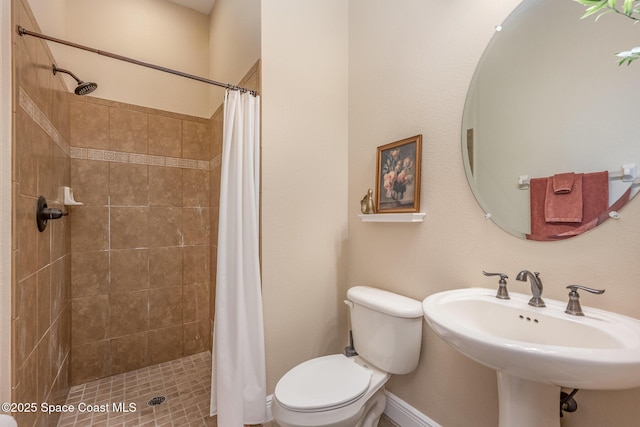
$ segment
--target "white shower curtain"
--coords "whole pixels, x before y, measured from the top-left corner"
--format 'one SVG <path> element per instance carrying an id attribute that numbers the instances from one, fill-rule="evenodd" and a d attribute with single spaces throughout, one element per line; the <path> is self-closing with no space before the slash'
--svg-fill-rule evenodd
<path id="1" fill-rule="evenodd" d="M 224 106 L 223 141 L 217 259 L 216 297 L 212 357 L 211 415 L 217 414 L 217 425 L 221 427 L 240 427 L 246 424 L 260 424 L 266 421 L 266 388 L 264 335 L 259 256 L 259 232 L 260 124 L 259 97 L 233 90 L 227 90 Z"/>

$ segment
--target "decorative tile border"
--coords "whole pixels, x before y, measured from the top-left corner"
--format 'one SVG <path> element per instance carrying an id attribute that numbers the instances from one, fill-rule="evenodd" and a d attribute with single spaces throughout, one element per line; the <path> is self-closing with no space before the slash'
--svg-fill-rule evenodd
<path id="1" fill-rule="evenodd" d="M 70 146 L 69 144 L 51 122 L 47 116 L 40 110 L 32 99 L 28 95 L 23 88 L 19 86 L 19 105 L 53 140 L 68 157 L 70 153 Z"/>
<path id="2" fill-rule="evenodd" d="M 19 105 L 56 143 L 63 151 L 66 155 L 73 159 L 83 159 L 123 163 L 141 164 L 159 166 L 173 167 L 187 169 L 209 170 L 213 167 L 220 164 L 221 160 L 220 155 L 210 161 L 169 157 L 95 149 L 76 147 L 72 147 L 65 140 L 46 115 L 39 109 L 35 103 L 23 89 L 19 86 Z"/>
<path id="3" fill-rule="evenodd" d="M 210 162 L 210 169 L 213 169 L 217 167 L 220 167 L 222 162 L 222 154 L 219 154 L 213 158 Z"/>
<path id="4" fill-rule="evenodd" d="M 70 157 L 73 159 L 80 159 L 102 161 L 122 163 L 140 164 L 158 166 L 173 167 L 187 169 L 210 170 L 210 162 L 201 160 L 176 158 L 152 155 L 103 150 L 75 147 L 70 147 Z"/>

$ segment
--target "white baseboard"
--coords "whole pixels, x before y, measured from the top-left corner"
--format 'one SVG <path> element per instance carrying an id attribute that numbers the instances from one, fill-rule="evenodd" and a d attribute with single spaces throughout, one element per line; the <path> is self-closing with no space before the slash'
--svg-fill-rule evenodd
<path id="1" fill-rule="evenodd" d="M 401 427 L 441 427 L 440 425 L 395 395 L 385 390 L 387 400 L 384 414 L 388 417 L 395 423 Z"/>
<path id="2" fill-rule="evenodd" d="M 401 427 L 443 427 L 395 395 L 385 390 L 387 400 L 384 413 L 388 417 L 395 423 Z M 267 398 L 267 421 L 273 421 L 272 411 L 271 411 L 273 395 L 269 395 Z"/>
<path id="3" fill-rule="evenodd" d="M 273 395 L 273 394 L 267 396 L 266 400 L 267 418 L 267 422 L 269 422 L 273 421 L 272 409 Z"/>

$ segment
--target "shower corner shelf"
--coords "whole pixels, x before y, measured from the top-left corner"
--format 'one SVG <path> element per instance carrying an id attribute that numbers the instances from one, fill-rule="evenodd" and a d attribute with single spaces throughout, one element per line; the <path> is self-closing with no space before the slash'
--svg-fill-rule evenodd
<path id="1" fill-rule="evenodd" d="M 419 222 L 423 222 L 425 213 L 385 213 L 383 214 L 359 214 L 358 216 L 362 222 L 412 222 L 414 223 Z"/>

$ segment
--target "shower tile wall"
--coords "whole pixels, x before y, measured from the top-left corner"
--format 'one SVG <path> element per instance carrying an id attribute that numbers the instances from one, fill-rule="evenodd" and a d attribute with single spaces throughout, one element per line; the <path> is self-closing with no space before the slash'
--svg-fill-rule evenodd
<path id="1" fill-rule="evenodd" d="M 213 115 L 211 119 L 212 133 L 212 159 L 210 163 L 211 168 L 210 175 L 211 199 L 211 216 L 210 220 L 211 234 L 210 246 L 211 258 L 210 278 L 211 284 L 210 293 L 209 308 L 212 315 L 210 318 L 210 325 L 212 332 L 215 310 L 215 302 L 217 263 L 217 248 L 220 192 L 221 164 L 223 121 L 223 107 L 221 106 Z"/>
<path id="2" fill-rule="evenodd" d="M 12 53 L 14 76 L 13 82 L 12 201 L 13 210 L 12 227 L 12 380 L 12 402 L 64 403 L 69 386 L 68 380 L 70 344 L 70 285 L 71 277 L 70 230 L 68 217 L 49 222 L 45 232 L 39 233 L 35 221 L 35 208 L 38 195 L 46 196 L 49 207 L 64 208 L 58 201 L 60 188 L 69 185 L 69 108 L 67 90 L 60 76 L 53 76 L 51 71 L 52 55 L 41 40 L 24 38 L 13 32 Z M 40 31 L 25 1 L 12 0 L 12 24 Z M 30 427 L 36 425 L 48 426 L 56 424 L 58 416 L 39 412 L 13 413 L 20 426 Z"/>
<path id="3" fill-rule="evenodd" d="M 72 289 L 72 326 L 71 381 L 74 385 L 209 350 L 211 345 L 211 312 L 210 308 L 211 266 L 210 230 L 212 226 L 210 177 L 212 129 L 209 120 L 88 97 L 70 96 L 71 180 L 76 199 L 85 205 L 71 208 Z"/>

